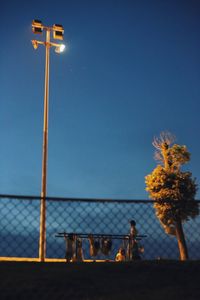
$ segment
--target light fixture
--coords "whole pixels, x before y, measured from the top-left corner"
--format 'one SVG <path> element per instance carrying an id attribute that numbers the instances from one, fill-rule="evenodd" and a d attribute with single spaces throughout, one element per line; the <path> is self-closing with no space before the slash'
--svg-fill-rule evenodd
<path id="1" fill-rule="evenodd" d="M 56 54 L 57 53 L 61 53 L 65 50 L 66 46 L 63 44 L 58 45 L 55 49 Z"/>
<path id="2" fill-rule="evenodd" d="M 35 50 L 38 48 L 38 42 L 35 40 L 33 40 L 31 41 L 33 46 Z"/>
<path id="3" fill-rule="evenodd" d="M 56 39 L 63 40 L 64 33 L 64 29 L 62 25 L 56 24 L 54 24 L 52 28 L 53 30 L 53 38 Z"/>
<path id="4" fill-rule="evenodd" d="M 37 34 L 41 34 L 43 30 L 43 26 L 41 21 L 39 20 L 33 20 L 32 23 L 32 29 L 33 33 Z"/>

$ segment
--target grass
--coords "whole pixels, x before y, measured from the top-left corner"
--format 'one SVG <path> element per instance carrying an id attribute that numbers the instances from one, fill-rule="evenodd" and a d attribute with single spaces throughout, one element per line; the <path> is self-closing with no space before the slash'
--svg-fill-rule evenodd
<path id="1" fill-rule="evenodd" d="M 189 300 L 195 300 L 200 299 L 200 286 L 199 282 L 200 274 L 200 261 L 189 261 L 185 262 L 171 261 L 137 261 L 139 262 L 125 263 L 52 263 L 48 262 L 44 263 L 32 262 L 0 262 L 0 299 L 12 300 L 24 299 L 29 300 L 33 299 L 42 300 L 48 299 L 93 300 L 130 300 L 155 300 L 159 299 L 166 300 L 180 299 Z"/>

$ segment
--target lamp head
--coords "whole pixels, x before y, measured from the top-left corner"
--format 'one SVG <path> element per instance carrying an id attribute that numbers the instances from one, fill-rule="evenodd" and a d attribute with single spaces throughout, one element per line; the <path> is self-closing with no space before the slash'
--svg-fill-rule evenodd
<path id="1" fill-rule="evenodd" d="M 63 44 L 61 44 L 55 48 L 55 52 L 57 53 L 61 53 L 65 50 L 66 46 Z"/>
<path id="2" fill-rule="evenodd" d="M 33 40 L 31 41 L 33 46 L 35 50 L 38 48 L 38 42 L 35 40 Z"/>
<path id="3" fill-rule="evenodd" d="M 32 29 L 33 33 L 37 34 L 41 34 L 43 30 L 43 25 L 41 21 L 39 20 L 33 20 L 32 23 Z"/>
<path id="4" fill-rule="evenodd" d="M 54 24 L 53 27 L 53 38 L 56 39 L 63 40 L 64 33 L 64 29 L 62 25 L 58 24 Z"/>

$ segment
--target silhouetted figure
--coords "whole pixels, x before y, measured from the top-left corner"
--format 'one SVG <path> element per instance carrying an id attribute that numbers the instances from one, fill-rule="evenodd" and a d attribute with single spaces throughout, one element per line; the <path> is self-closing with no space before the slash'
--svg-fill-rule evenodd
<path id="1" fill-rule="evenodd" d="M 64 237 L 66 242 L 66 261 L 69 262 L 73 259 L 74 252 L 75 248 L 75 238 L 74 234 L 70 233 L 72 234 L 67 234 L 69 235 Z"/>
<path id="2" fill-rule="evenodd" d="M 130 226 L 129 241 L 127 251 L 127 258 L 128 256 L 129 260 L 131 260 L 135 259 L 137 255 L 136 254 L 136 249 L 138 249 L 138 245 L 136 239 L 136 235 L 137 237 L 138 232 L 136 228 L 136 224 L 135 220 L 130 220 Z M 138 253 L 139 255 L 139 252 Z"/>
<path id="3" fill-rule="evenodd" d="M 96 239 L 92 236 L 94 235 L 89 235 L 88 237 L 90 245 L 90 256 L 93 257 L 97 256 L 100 249 L 100 243 L 99 239 Z"/>
<path id="4" fill-rule="evenodd" d="M 109 255 L 112 247 L 112 241 L 111 239 L 107 237 L 103 237 L 101 241 L 101 250 L 104 255 Z"/>
<path id="5" fill-rule="evenodd" d="M 136 228 L 136 224 L 135 220 L 131 220 L 130 223 L 130 237 L 133 239 L 135 239 L 138 233 L 137 229 Z"/>
<path id="6" fill-rule="evenodd" d="M 84 258 L 82 244 L 82 240 L 81 238 L 77 238 L 76 241 L 76 252 L 74 256 L 73 261 L 80 262 L 84 261 Z"/>

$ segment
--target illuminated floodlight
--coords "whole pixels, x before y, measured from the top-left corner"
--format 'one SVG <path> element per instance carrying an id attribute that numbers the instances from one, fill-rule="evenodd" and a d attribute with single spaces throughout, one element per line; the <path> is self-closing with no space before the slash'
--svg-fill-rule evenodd
<path id="1" fill-rule="evenodd" d="M 61 44 L 60 47 L 60 52 L 63 52 L 65 50 L 66 46 L 63 44 Z"/>
<path id="2" fill-rule="evenodd" d="M 56 54 L 57 53 L 61 53 L 65 50 L 66 46 L 63 44 L 58 45 L 55 49 Z"/>
<path id="3" fill-rule="evenodd" d="M 63 26 L 58 24 L 54 24 L 53 27 L 53 38 L 56 39 L 63 40 L 64 34 L 64 30 Z"/>
<path id="4" fill-rule="evenodd" d="M 43 30 L 43 26 L 41 21 L 39 20 L 33 20 L 32 23 L 32 29 L 33 33 L 37 34 L 41 34 Z"/>

